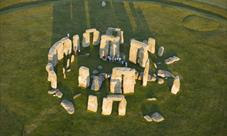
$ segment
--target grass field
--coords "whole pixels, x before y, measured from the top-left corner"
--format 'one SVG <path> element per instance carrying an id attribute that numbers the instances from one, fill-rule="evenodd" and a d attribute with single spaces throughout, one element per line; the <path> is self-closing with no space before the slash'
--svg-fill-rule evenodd
<path id="1" fill-rule="evenodd" d="M 129 1 L 109 0 L 105 8 L 101 8 L 100 1 L 94 0 L 50 0 L 41 2 L 13 0 L 9 1 L 1 0 L 0 17 L 0 66 L 0 136 L 7 136 L 103 136 L 208 136 L 225 136 L 227 132 L 227 112 L 226 107 L 227 91 L 227 20 L 226 9 L 216 6 L 215 2 L 202 4 L 196 1 L 185 1 L 181 2 L 177 0 L 165 1 L 150 0 L 145 1 L 141 0 Z M 65 98 L 73 101 L 76 109 L 75 114 L 69 115 L 60 105 L 60 100 L 47 94 L 49 86 L 45 69 L 48 51 L 51 45 L 68 33 L 72 35 L 76 33 L 81 37 L 86 28 L 94 27 L 104 33 L 108 26 L 123 28 L 125 36 L 125 44 L 120 48 L 128 57 L 129 43 L 130 39 L 146 40 L 150 36 L 157 40 L 157 47 L 165 46 L 164 58 L 172 54 L 176 54 L 181 58 L 179 62 L 168 67 L 173 73 L 181 76 L 181 92 L 175 96 L 170 93 L 167 83 L 162 85 L 152 82 L 146 87 L 141 87 L 141 82 L 137 82 L 134 95 L 126 96 L 127 102 L 127 114 L 124 118 L 117 115 L 117 105 L 114 104 L 112 116 L 101 116 L 101 98 L 109 92 L 109 85 L 106 80 L 101 89 L 101 93 L 97 93 L 100 101 L 98 113 L 93 113 L 86 111 L 87 95 L 95 93 L 87 89 L 79 89 L 77 79 L 79 66 L 83 65 L 87 66 L 92 70 L 100 64 L 104 67 L 104 72 L 110 72 L 112 67 L 120 65 L 105 62 L 98 60 L 98 46 L 82 49 L 82 54 L 91 53 L 91 57 L 78 56 L 72 67 L 72 71 L 66 74 L 68 78 L 64 81 L 60 70 L 58 72 L 58 85 L 63 92 Z M 147 123 L 143 118 L 143 114 L 158 110 L 165 117 L 165 121 L 158 123 Z M 147 97 L 157 97 L 157 102 L 146 102 Z M 75 100 L 72 99 L 73 95 L 82 92 L 82 96 Z M 128 66 L 143 70 L 136 65 L 129 64 Z M 60 62 L 56 69 L 63 67 Z M 220 0 L 224 5 L 227 1 Z M 155 62 L 154 57 L 150 56 Z"/>

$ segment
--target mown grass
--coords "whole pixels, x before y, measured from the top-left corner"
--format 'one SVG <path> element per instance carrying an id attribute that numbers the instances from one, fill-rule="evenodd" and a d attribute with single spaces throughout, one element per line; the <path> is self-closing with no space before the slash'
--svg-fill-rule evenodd
<path id="1" fill-rule="evenodd" d="M 5 136 L 14 135 L 42 136 L 85 135 L 103 135 L 107 136 L 111 135 L 123 136 L 127 135 L 136 136 L 164 135 L 173 136 L 171 135 L 187 136 L 216 135 L 221 136 L 226 133 L 225 94 L 227 87 L 226 83 L 227 79 L 226 75 L 227 59 L 226 51 L 227 25 L 226 21 L 221 20 L 207 16 L 206 17 L 219 23 L 219 28 L 211 32 L 203 32 L 195 31 L 185 28 L 183 21 L 185 17 L 192 15 L 205 16 L 203 14 L 159 3 L 139 2 L 121 2 L 109 1 L 106 8 L 101 8 L 100 1 L 88 0 L 83 1 L 77 0 L 73 1 L 72 0 L 54 2 L 27 9 L 19 9 L 15 11 L 0 14 L 0 20 L 1 32 L 0 39 L 1 43 L 0 50 L 1 57 L 0 62 L 1 66 L 0 71 L 0 90 L 1 94 L 0 113 L 1 120 L 0 129 L 0 133 Z M 167 83 L 160 85 L 156 83 L 149 83 L 147 87 L 142 87 L 141 82 L 137 82 L 135 94 L 127 96 L 128 105 L 127 108 L 127 116 L 123 117 L 117 116 L 117 106 L 115 103 L 112 115 L 106 117 L 101 115 L 101 98 L 107 94 L 109 89 L 109 83 L 105 81 L 100 93 L 95 93 L 99 98 L 99 109 L 98 113 L 86 112 L 87 94 L 95 94 L 88 89 L 81 89 L 77 87 L 78 83 L 77 79 L 79 66 L 84 65 L 89 67 L 91 71 L 100 64 L 104 67 L 104 72 L 110 72 L 112 67 L 121 65 L 100 61 L 98 58 L 98 46 L 82 49 L 81 55 L 77 57 L 75 63 L 71 66 L 72 71 L 66 74 L 68 78 L 64 81 L 61 73 L 62 63 L 57 66 L 59 88 L 64 92 L 64 98 L 74 101 L 76 111 L 74 115 L 68 115 L 60 105 L 60 100 L 47 94 L 49 86 L 45 69 L 48 50 L 51 45 L 68 33 L 72 34 L 79 33 L 81 38 L 83 32 L 90 26 L 96 28 L 104 33 L 108 26 L 123 28 L 125 35 L 125 44 L 121 47 L 121 51 L 128 57 L 129 41 L 132 37 L 141 40 L 145 40 L 150 36 L 154 37 L 157 41 L 157 46 L 165 46 L 165 51 L 164 58 L 172 54 L 176 54 L 182 59 L 177 63 L 169 66 L 168 69 L 182 78 L 181 92 L 177 96 L 171 95 Z M 158 111 L 162 113 L 166 119 L 163 123 L 148 123 L 144 120 L 142 115 L 154 111 Z M 149 97 L 158 97 L 158 102 L 148 102 L 144 100 Z M 82 96 L 75 100 L 72 100 L 72 95 L 82 92 Z M 134 67 L 142 71 L 137 65 L 129 64 L 130 67 Z M 82 56 L 86 53 L 91 53 L 90 57 Z M 157 61 L 155 57 L 151 55 L 152 61 Z"/>

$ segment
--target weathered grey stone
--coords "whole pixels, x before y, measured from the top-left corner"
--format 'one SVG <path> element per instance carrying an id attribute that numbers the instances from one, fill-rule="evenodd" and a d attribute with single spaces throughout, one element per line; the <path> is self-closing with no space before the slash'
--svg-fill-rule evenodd
<path id="1" fill-rule="evenodd" d="M 77 53 L 77 51 L 80 50 L 80 44 L 79 35 L 74 35 L 73 38 L 73 50 L 76 55 Z"/>
<path id="2" fill-rule="evenodd" d="M 173 84 L 171 88 L 171 93 L 173 94 L 177 94 L 180 90 L 180 80 L 179 76 L 176 76 L 173 82 Z"/>
<path id="3" fill-rule="evenodd" d="M 92 72 L 92 74 L 98 74 L 100 72 L 96 69 L 95 68 Z"/>
<path id="4" fill-rule="evenodd" d="M 163 78 L 168 77 L 174 77 L 174 75 L 168 71 L 164 70 L 158 70 L 157 73 L 158 76 Z"/>
<path id="5" fill-rule="evenodd" d="M 91 90 L 97 91 L 100 90 L 103 80 L 104 82 L 104 77 L 102 76 L 94 76 L 93 79 L 91 87 Z"/>
<path id="6" fill-rule="evenodd" d="M 98 106 L 98 101 L 97 96 L 91 95 L 88 96 L 88 101 L 87 110 L 94 112 L 97 112 Z"/>
<path id="7" fill-rule="evenodd" d="M 97 69 L 102 70 L 103 68 L 100 64 L 97 68 Z"/>
<path id="8" fill-rule="evenodd" d="M 170 57 L 166 59 L 165 58 L 165 62 L 168 66 L 168 64 L 171 64 L 180 60 L 180 58 L 175 56 L 171 57 Z"/>
<path id="9" fill-rule="evenodd" d="M 82 66 L 79 68 L 79 75 L 78 79 L 79 83 L 79 87 L 87 88 L 90 84 L 90 77 L 89 68 Z"/>
<path id="10" fill-rule="evenodd" d="M 152 114 L 151 117 L 154 122 L 159 122 L 164 121 L 164 118 L 160 113 L 156 112 Z"/>
<path id="11" fill-rule="evenodd" d="M 158 55 L 159 57 L 163 56 L 164 51 L 164 47 L 162 45 L 158 50 Z"/>
<path id="12" fill-rule="evenodd" d="M 106 2 L 104 1 L 103 0 L 101 4 L 103 8 L 104 7 L 106 6 Z"/>
<path id="13" fill-rule="evenodd" d="M 59 89 L 56 89 L 56 91 L 54 95 L 52 96 L 55 96 L 59 98 L 62 98 L 63 94 Z"/>
<path id="14" fill-rule="evenodd" d="M 68 100 L 65 99 L 61 101 L 61 105 L 69 114 L 73 114 L 75 110 L 74 107 L 73 103 Z"/>
<path id="15" fill-rule="evenodd" d="M 148 77 L 149 73 L 150 62 L 149 59 L 148 59 L 145 66 L 144 70 L 143 79 L 142 85 L 145 86 L 147 86 Z"/>
<path id="16" fill-rule="evenodd" d="M 152 122 L 152 118 L 148 115 L 145 115 L 144 118 L 147 122 Z"/>

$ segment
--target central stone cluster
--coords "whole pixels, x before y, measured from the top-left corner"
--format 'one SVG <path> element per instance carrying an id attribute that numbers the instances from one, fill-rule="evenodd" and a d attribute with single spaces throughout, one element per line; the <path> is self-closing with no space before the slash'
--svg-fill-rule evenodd
<path id="1" fill-rule="evenodd" d="M 100 35 L 99 31 L 95 29 L 88 29 L 83 33 L 83 37 L 81 46 L 85 48 L 94 45 L 94 46 L 99 45 L 99 54 L 100 60 L 110 62 L 118 62 L 124 65 L 121 67 L 114 67 L 111 74 L 105 73 L 101 73 L 100 74 L 98 70 L 94 70 L 91 75 L 90 69 L 85 66 L 80 66 L 79 71 L 78 82 L 78 86 L 82 88 L 89 88 L 94 91 L 99 91 L 101 87 L 104 80 L 108 80 L 110 83 L 109 94 L 105 97 L 102 98 L 102 115 L 111 115 L 113 102 L 119 102 L 118 114 L 122 116 L 126 115 L 126 111 L 127 101 L 125 95 L 129 94 L 133 94 L 135 92 L 134 87 L 135 89 L 136 80 L 142 80 L 142 86 L 147 86 L 148 81 L 158 81 L 159 84 L 163 84 L 165 79 L 169 78 L 173 78 L 173 83 L 171 89 L 172 94 L 177 94 L 180 88 L 180 80 L 179 76 L 175 76 L 168 71 L 157 68 L 157 64 L 153 63 L 157 71 L 152 72 L 150 68 L 152 63 L 149 57 L 149 53 L 154 55 L 156 50 L 155 43 L 155 39 L 150 37 L 147 41 L 142 42 L 131 38 L 130 44 L 129 55 L 129 60 L 133 65 L 138 64 L 144 70 L 140 72 L 133 68 L 128 67 L 128 63 L 126 59 L 122 55 L 121 57 L 120 47 L 124 42 L 124 35 L 123 31 L 119 28 L 115 28 L 109 27 L 104 35 Z M 63 93 L 57 88 L 57 75 L 55 71 L 55 68 L 58 62 L 64 58 L 67 62 L 65 66 L 62 71 L 65 79 L 66 77 L 65 71 L 70 72 L 70 64 L 74 62 L 75 55 L 76 57 L 80 51 L 80 40 L 79 35 L 75 34 L 72 38 L 74 39 L 71 41 L 68 35 L 57 42 L 50 48 L 48 55 L 48 63 L 46 67 L 48 74 L 48 80 L 51 84 L 51 89 L 49 93 L 62 99 Z M 88 99 L 87 110 L 94 112 L 97 112 L 98 108 L 98 97 L 95 95 L 88 95 Z M 67 111 L 70 115 L 74 113 L 74 108 L 73 103 L 69 101 L 64 99 L 61 104 Z M 172 57 L 166 58 L 164 62 L 168 65 L 180 60 L 177 56 L 170 56 Z M 158 50 L 157 56 L 162 58 L 164 51 L 164 47 L 160 47 Z M 97 68 L 102 70 L 102 65 Z M 146 115 L 145 120 L 150 118 Z M 155 118 L 159 113 L 155 113 Z M 79 95 L 74 96 L 76 99 Z M 150 100 L 154 100 L 153 98 Z"/>

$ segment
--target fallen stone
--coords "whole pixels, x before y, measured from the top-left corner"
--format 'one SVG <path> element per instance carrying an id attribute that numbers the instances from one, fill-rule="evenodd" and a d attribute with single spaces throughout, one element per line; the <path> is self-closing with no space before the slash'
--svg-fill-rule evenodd
<path id="1" fill-rule="evenodd" d="M 163 78 L 168 77 L 174 77 L 174 75 L 168 71 L 162 70 L 158 70 L 157 74 L 158 76 Z"/>
<path id="2" fill-rule="evenodd" d="M 180 88 L 180 80 L 179 76 L 176 76 L 173 82 L 173 84 L 171 88 L 171 93 L 173 94 L 177 94 L 179 92 Z"/>
<path id="3" fill-rule="evenodd" d="M 63 100 L 61 101 L 61 105 L 69 114 L 73 114 L 75 110 L 74 107 L 73 103 L 68 100 Z"/>
<path id="4" fill-rule="evenodd" d="M 147 122 L 152 122 L 152 118 L 148 115 L 145 115 L 144 118 Z"/>
<path id="5" fill-rule="evenodd" d="M 103 0 L 101 4 L 103 8 L 104 7 L 106 6 L 106 2 L 104 1 Z"/>
<path id="6" fill-rule="evenodd" d="M 87 110 L 94 112 L 97 112 L 98 107 L 98 103 L 97 96 L 91 95 L 88 96 L 88 101 Z"/>
<path id="7" fill-rule="evenodd" d="M 170 57 L 166 59 L 165 58 L 165 62 L 168 66 L 168 64 L 171 64 L 180 60 L 180 58 L 175 56 L 171 57 Z"/>
<path id="8" fill-rule="evenodd" d="M 148 77 L 148 81 L 149 81 L 153 82 L 157 80 L 158 79 L 154 76 L 150 75 Z"/>
<path id="9" fill-rule="evenodd" d="M 57 89 L 55 94 L 52 96 L 55 96 L 59 98 L 62 98 L 63 94 L 59 89 Z"/>
<path id="10" fill-rule="evenodd" d="M 55 94 L 57 89 L 50 89 L 52 90 L 48 90 L 48 94 L 52 94 L 51 95 Z"/>
<path id="11" fill-rule="evenodd" d="M 150 101 L 157 101 L 157 98 L 148 98 L 145 100 Z"/>
<path id="12" fill-rule="evenodd" d="M 158 84 L 164 84 L 164 79 L 160 78 L 158 78 Z"/>
<path id="13" fill-rule="evenodd" d="M 151 117 L 154 122 L 159 122 L 164 121 L 164 118 L 160 113 L 156 112 L 152 114 Z"/>
<path id="14" fill-rule="evenodd" d="M 81 96 L 81 93 L 75 95 L 74 94 L 73 99 L 75 99 Z"/>

